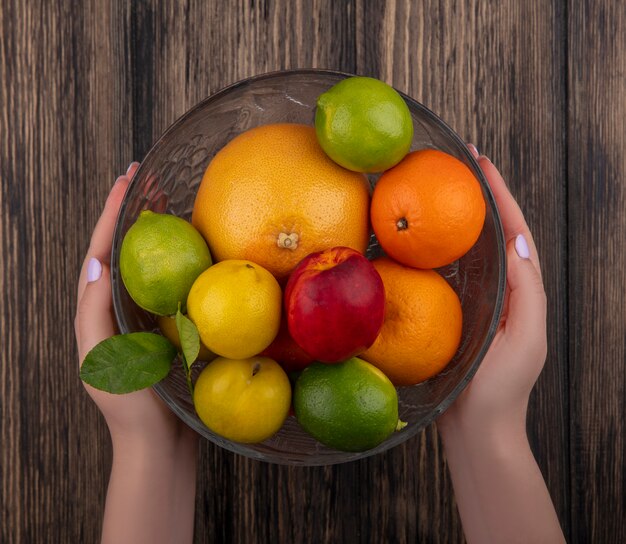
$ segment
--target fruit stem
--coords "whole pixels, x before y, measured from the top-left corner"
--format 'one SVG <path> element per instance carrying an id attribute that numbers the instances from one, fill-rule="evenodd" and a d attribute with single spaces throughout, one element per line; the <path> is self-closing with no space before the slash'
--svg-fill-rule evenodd
<path id="1" fill-rule="evenodd" d="M 408 423 L 399 419 L 398 420 L 395 431 L 399 431 L 406 427 L 408 424 Z"/>
<path id="2" fill-rule="evenodd" d="M 291 233 L 289 234 L 282 232 L 278 236 L 277 241 L 277 245 L 281 248 L 293 250 L 297 249 L 299 237 L 297 233 Z"/>
<path id="3" fill-rule="evenodd" d="M 182 363 L 183 369 L 185 373 L 187 385 L 192 399 L 193 401 L 194 390 L 191 378 L 191 370 L 187 363 L 186 359 L 185 359 L 184 355 L 181 354 Z"/>
<path id="4" fill-rule="evenodd" d="M 396 222 L 396 226 L 398 231 L 405 230 L 408 228 L 408 222 L 406 218 L 402 217 Z"/>

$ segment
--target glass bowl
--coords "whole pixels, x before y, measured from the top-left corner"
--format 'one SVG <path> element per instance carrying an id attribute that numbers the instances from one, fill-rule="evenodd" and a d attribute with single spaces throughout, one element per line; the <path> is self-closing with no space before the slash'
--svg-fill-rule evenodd
<path id="1" fill-rule="evenodd" d="M 171 410 L 202 436 L 231 451 L 264 461 L 292 465 L 325 465 L 350 461 L 382 452 L 407 440 L 429 424 L 449 406 L 464 388 L 477 370 L 493 338 L 500 318 L 505 288 L 505 244 L 500 220 L 493 196 L 483 174 L 461 138 L 426 107 L 403 94 L 409 107 L 414 125 L 414 135 L 411 149 L 436 148 L 455 156 L 469 167 L 480 182 L 486 203 L 486 220 L 480 237 L 472 249 L 458 261 L 439 270 L 459 295 L 463 309 L 463 328 L 461 344 L 454 358 L 444 371 L 422 384 L 398 388 L 400 418 L 409 423 L 402 431 L 394 433 L 376 448 L 360 453 L 339 452 L 321 445 L 300 427 L 294 416 L 289 416 L 279 432 L 265 442 L 250 445 L 231 442 L 208 430 L 196 415 L 179 360 L 174 362 L 169 377 L 153 387 Z M 145 330 L 158 330 L 155 319 L 136 305 L 125 290 L 119 271 L 119 257 L 122 238 L 144 208 L 165 212 L 190 220 L 196 192 L 205 170 L 212 157 L 235 136 L 255 126 L 283 122 L 313 125 L 316 100 L 319 95 L 350 74 L 320 70 L 297 70 L 265 74 L 238 82 L 216 93 L 198 104 L 176 121 L 153 146 L 139 167 L 125 195 L 116 224 L 112 249 L 111 272 L 114 308 L 121 333 Z M 382 253 L 373 235 L 367 252 L 370 258 Z M 194 366 L 196 376 L 203 366 L 199 363 Z M 378 176 L 369 176 L 373 186 Z"/>

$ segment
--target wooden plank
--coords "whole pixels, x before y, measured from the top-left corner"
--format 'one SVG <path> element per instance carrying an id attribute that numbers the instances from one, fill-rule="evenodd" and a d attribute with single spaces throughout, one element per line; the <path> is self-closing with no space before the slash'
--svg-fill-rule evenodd
<path id="1" fill-rule="evenodd" d="M 0 43 L 0 131 L 0 174 L 2 181 L 0 212 L 2 258 L 0 281 L 2 292 L 2 356 L 0 374 L 1 417 L 0 486 L 2 501 L 1 542 L 97 542 L 111 454 L 104 447 L 109 435 L 99 412 L 87 396 L 78 378 L 77 357 L 72 327 L 78 274 L 91 232 L 116 173 L 122 171 L 130 159 L 131 134 L 128 65 L 128 15 L 124 2 L 114 6 L 95 1 L 77 9 L 70 3 L 8 2 L 3 2 L 0 17 L 2 36 Z"/>
<path id="2" fill-rule="evenodd" d="M 573 542 L 592 542 L 615 543 L 626 541 L 626 480 L 623 473 L 626 462 L 626 315 L 624 309 L 626 226 L 626 101 L 626 5 L 622 2 L 585 2 L 568 2 L 569 100 L 568 138 L 569 144 L 568 164 L 569 257 L 569 279 L 571 434 L 572 497 L 571 508 Z"/>
<path id="3" fill-rule="evenodd" d="M 549 348 L 548 361 L 531 400 L 528 422 L 529 436 L 566 533 L 569 525 L 568 468 L 567 302 L 566 243 L 564 107 L 565 89 L 561 76 L 564 62 L 563 37 L 563 12 L 554 2 L 512 2 L 488 3 L 444 1 L 415 2 L 399 0 L 377 3 L 358 0 L 357 5 L 357 67 L 359 73 L 380 77 L 423 103 L 438 114 L 464 138 L 474 143 L 498 165 L 525 213 L 538 246 L 549 300 Z M 463 537 L 452 498 L 453 491 L 446 477 L 445 459 L 439 447 L 425 448 L 425 471 L 391 471 L 392 485 L 407 486 L 407 494 L 423 497 L 425 489 L 429 498 L 420 510 L 412 509 L 408 515 L 417 517 L 416 528 L 408 534 L 411 541 L 418 535 L 426 541 L 461 541 Z M 453 526 L 444 527 L 445 538 L 432 526 L 432 520 L 453 520 Z M 394 451 L 392 464 L 401 463 L 403 453 Z M 415 447 L 424 450 L 424 442 L 416 442 Z"/>
<path id="4" fill-rule="evenodd" d="M 276 70 L 317 67 L 348 71 L 354 71 L 354 11 L 352 1 L 328 2 L 290 1 L 286 0 L 251 2 L 240 0 L 233 2 L 161 2 L 147 0 L 137 3 L 133 14 L 135 82 L 134 115 L 136 157 L 143 157 L 157 137 L 177 118 L 196 103 L 223 87 L 247 77 Z"/>

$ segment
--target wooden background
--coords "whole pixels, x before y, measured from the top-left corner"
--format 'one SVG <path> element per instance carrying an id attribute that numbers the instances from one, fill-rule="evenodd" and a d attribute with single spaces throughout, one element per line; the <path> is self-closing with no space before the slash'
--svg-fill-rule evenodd
<path id="1" fill-rule="evenodd" d="M 0 374 L 0 543 L 97 542 L 112 453 L 104 421 L 79 384 L 73 326 L 77 275 L 93 227 L 113 181 L 134 159 L 140 160 L 163 130 L 196 102 L 229 83 L 257 73 L 299 67 L 323 67 L 382 78 L 430 107 L 499 166 L 526 214 L 540 252 L 549 300 L 549 356 L 531 401 L 527 428 L 568 540 L 578 543 L 620 543 L 626 541 L 625 269 L 626 216 L 626 4 L 620 0 L 535 0 L 531 1 L 409 0 L 137 1 L 112 0 L 58 1 L 0 0 L 0 220 L 2 251 L 0 262 L 2 354 Z M 356 463 L 322 468 L 290 468 L 251 461 L 202 443 L 196 518 L 196 542 L 392 542 L 459 542 L 464 541 L 441 446 L 434 425 L 399 448 Z"/>

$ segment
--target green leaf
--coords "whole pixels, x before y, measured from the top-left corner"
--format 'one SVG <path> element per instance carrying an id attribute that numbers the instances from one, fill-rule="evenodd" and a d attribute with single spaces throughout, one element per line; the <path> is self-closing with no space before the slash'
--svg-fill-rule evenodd
<path id="1" fill-rule="evenodd" d="M 179 309 L 176 315 L 176 323 L 179 335 L 183 355 L 188 368 L 189 370 L 199 355 L 200 343 L 199 334 L 197 329 L 193 322 L 183 315 Z"/>
<path id="2" fill-rule="evenodd" d="M 80 376 L 83 381 L 96 388 L 107 392 L 119 394 L 132 392 L 152 386 L 166 377 L 170 370 L 171 364 L 177 354 L 176 348 L 164 337 L 155 333 L 139 332 L 114 336 L 104 340 L 94 347 L 86 356 L 80 371 Z"/>

